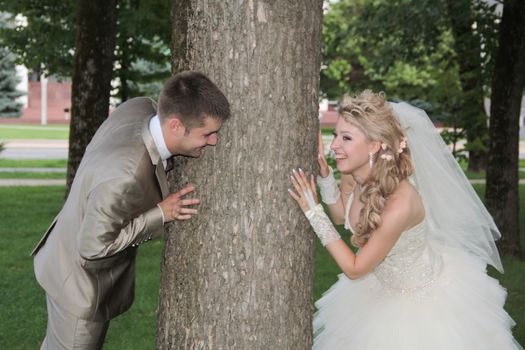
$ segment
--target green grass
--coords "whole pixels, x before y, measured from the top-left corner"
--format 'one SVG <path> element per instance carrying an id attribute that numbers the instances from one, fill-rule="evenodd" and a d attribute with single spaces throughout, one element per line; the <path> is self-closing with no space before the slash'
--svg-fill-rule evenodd
<path id="1" fill-rule="evenodd" d="M 21 139 L 63 139 L 67 140 L 69 137 L 69 126 L 62 126 L 52 125 L 48 126 L 32 125 L 3 124 L 0 124 L 0 140 Z"/>
<path id="2" fill-rule="evenodd" d="M 0 172 L 0 179 L 66 179 L 66 173 L 64 172 L 57 173 L 51 172 Z"/>
<path id="3" fill-rule="evenodd" d="M 0 159 L 0 168 L 37 168 L 41 167 L 48 168 L 67 168 L 67 159 L 48 159 L 50 160 L 42 159 L 29 160 L 21 159 Z"/>
<path id="4" fill-rule="evenodd" d="M 63 203 L 64 188 L 60 185 L 49 187 L 0 187 L 0 229 L 0 293 L 0 349 L 37 349 L 45 334 L 46 318 L 45 298 L 43 290 L 37 284 L 33 274 L 32 259 L 28 254 L 39 239 Z M 135 301 L 130 311 L 114 319 L 111 323 L 106 340 L 105 350 L 136 349 L 153 349 L 155 342 L 157 296 L 160 278 L 160 261 L 162 253 L 162 242 L 158 240 L 141 246 L 137 260 L 137 276 Z M 490 274 L 497 278 L 508 291 L 508 298 L 506 308 L 517 324 L 514 330 L 515 337 L 521 344 L 525 344 L 525 262 L 505 256 L 503 261 L 506 272 L 503 276 L 491 269 Z M 316 301 L 336 280 L 340 270 L 324 248 L 317 241 L 315 263 L 314 297 Z M 521 203 L 521 227 L 525 227 L 525 186 L 520 187 Z M 475 185 L 476 190 L 482 194 L 484 190 L 484 185 Z M 344 239 L 348 240 L 348 232 L 341 232 Z M 522 234 L 522 243 L 525 243 L 525 235 Z"/>
<path id="5" fill-rule="evenodd" d="M 467 170 L 468 166 L 468 162 L 467 161 L 462 159 L 463 160 L 459 160 L 459 164 L 465 173 L 466 177 L 470 179 L 485 179 L 486 175 L 485 171 L 475 172 Z M 519 168 L 525 168 L 525 159 L 519 159 Z M 519 171 L 518 176 L 519 174 L 519 179 L 525 179 L 525 172 L 523 171 Z"/>
<path id="6" fill-rule="evenodd" d="M 0 197 L 4 199 L 0 203 L 0 242 L 3 247 L 0 251 L 0 293 L 0 324 L 0 349 L 38 349 L 45 334 L 46 320 L 45 293 L 38 285 L 34 277 L 32 264 L 33 259 L 28 255 L 63 204 L 64 187 L 60 186 L 49 187 L 0 187 Z M 130 311 L 112 321 L 107 337 L 107 343 L 104 349 L 154 349 L 157 297 L 160 275 L 160 262 L 162 241 L 153 241 L 141 247 L 137 261 L 137 290 L 135 302 Z"/>

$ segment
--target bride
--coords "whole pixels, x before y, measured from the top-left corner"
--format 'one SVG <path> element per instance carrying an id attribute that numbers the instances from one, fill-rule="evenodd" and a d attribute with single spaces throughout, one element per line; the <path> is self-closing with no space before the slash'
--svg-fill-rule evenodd
<path id="1" fill-rule="evenodd" d="M 291 180 L 295 190 L 288 190 L 305 214 L 319 238 L 344 273 L 316 304 L 318 310 L 314 320 L 314 349 L 405 349 L 489 350 L 522 349 L 510 332 L 514 322 L 503 309 L 506 293 L 496 280 L 486 274 L 487 262 L 502 271 L 500 259 L 494 242 L 500 235 L 491 217 L 477 196 L 424 111 L 403 103 L 387 103 L 381 95 L 367 90 L 353 98 L 346 98 L 341 105 L 331 148 L 335 152 L 337 168 L 343 174 L 350 174 L 355 183 L 351 192 L 342 194 L 321 152 L 319 156 L 320 172 L 318 179 L 321 195 L 335 223 L 342 223 L 353 232 L 350 242 L 360 250 L 356 254 L 343 242 L 317 200 L 315 181 L 301 170 L 293 170 Z"/>

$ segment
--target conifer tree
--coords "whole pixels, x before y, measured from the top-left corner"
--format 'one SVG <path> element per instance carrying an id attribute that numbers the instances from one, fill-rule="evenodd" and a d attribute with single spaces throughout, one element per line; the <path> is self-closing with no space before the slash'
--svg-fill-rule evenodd
<path id="1" fill-rule="evenodd" d="M 18 79 L 16 75 L 16 69 L 13 55 L 6 49 L 0 46 L 0 117 L 19 117 L 21 113 L 22 104 L 15 99 L 18 97 L 24 94 L 17 90 Z"/>

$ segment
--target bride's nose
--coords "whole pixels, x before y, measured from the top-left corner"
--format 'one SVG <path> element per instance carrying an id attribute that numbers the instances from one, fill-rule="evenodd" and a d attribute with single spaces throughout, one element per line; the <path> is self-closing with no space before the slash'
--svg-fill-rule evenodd
<path id="1" fill-rule="evenodd" d="M 334 138 L 331 143 L 330 146 L 330 150 L 335 151 L 338 147 L 339 149 L 339 143 L 337 137 L 334 137 Z"/>

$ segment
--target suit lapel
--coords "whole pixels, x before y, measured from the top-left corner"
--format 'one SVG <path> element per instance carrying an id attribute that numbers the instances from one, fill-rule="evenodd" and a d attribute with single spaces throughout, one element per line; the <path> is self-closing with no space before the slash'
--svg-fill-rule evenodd
<path id="1" fill-rule="evenodd" d="M 164 167 L 162 162 L 159 157 L 159 159 L 156 165 L 156 172 L 157 180 L 160 186 L 163 198 L 166 198 L 169 193 L 169 191 L 168 184 Z"/>
<path id="2" fill-rule="evenodd" d="M 159 186 L 161 190 L 162 196 L 164 199 L 169 193 L 168 184 L 164 167 L 161 158 L 149 129 L 149 124 L 153 115 L 145 120 L 142 132 L 143 141 L 150 157 L 152 163 L 155 167 L 155 172 Z"/>

